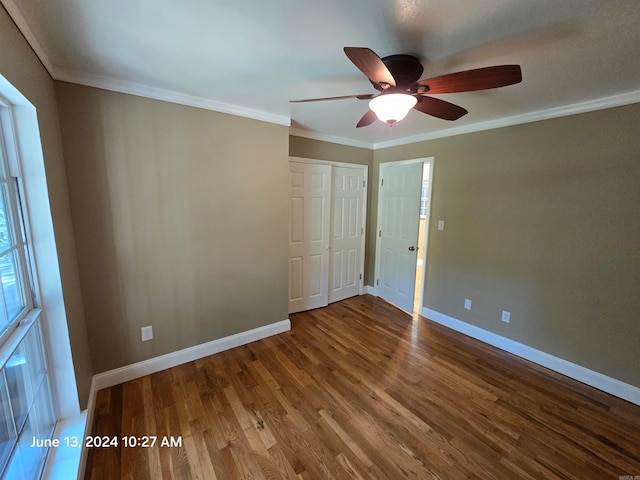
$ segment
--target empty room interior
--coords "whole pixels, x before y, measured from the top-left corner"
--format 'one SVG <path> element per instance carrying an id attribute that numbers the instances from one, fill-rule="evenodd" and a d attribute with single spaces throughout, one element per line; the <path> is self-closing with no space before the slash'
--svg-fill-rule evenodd
<path id="1" fill-rule="evenodd" d="M 514 0 L 192 1 L 0 0 L 0 478 L 5 479 L 462 479 L 640 479 L 640 2 L 633 0 Z"/>

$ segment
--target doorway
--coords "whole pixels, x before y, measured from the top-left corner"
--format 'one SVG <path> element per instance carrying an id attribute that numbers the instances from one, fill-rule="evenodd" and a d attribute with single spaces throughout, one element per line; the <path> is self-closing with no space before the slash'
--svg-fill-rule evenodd
<path id="1" fill-rule="evenodd" d="M 433 157 L 380 164 L 380 175 L 378 209 L 378 221 L 376 253 L 376 294 L 409 314 L 421 313 L 426 270 L 427 246 L 433 162 Z"/>
<path id="2" fill-rule="evenodd" d="M 423 299 L 424 287 L 426 276 L 426 248 L 428 236 L 430 209 L 431 179 L 432 159 L 427 159 L 423 164 L 420 204 L 418 238 L 418 246 L 419 246 L 416 264 L 416 268 L 414 298 L 414 305 L 413 314 L 421 314 Z"/>

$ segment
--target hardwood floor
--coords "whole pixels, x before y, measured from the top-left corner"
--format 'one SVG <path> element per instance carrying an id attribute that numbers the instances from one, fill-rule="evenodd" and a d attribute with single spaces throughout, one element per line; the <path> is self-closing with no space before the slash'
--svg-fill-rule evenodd
<path id="1" fill-rule="evenodd" d="M 418 317 L 414 319 L 375 297 L 362 295 L 322 309 L 291 315 L 292 331 L 106 389 L 97 394 L 92 434 L 120 439 L 117 446 L 90 449 L 85 479 L 322 479 L 529 479 L 616 479 L 625 475 L 640 475 L 640 408 Z M 126 447 L 121 436 L 156 436 L 153 448 Z M 182 446 L 160 446 L 171 438 L 182 441 Z"/>

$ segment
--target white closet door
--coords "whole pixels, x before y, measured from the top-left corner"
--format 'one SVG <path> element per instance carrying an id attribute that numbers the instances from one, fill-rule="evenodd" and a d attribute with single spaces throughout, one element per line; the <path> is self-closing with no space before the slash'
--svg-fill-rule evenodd
<path id="1" fill-rule="evenodd" d="M 403 165 L 381 166 L 381 180 L 379 209 L 378 246 L 380 254 L 379 261 L 378 293 L 381 297 L 409 313 L 413 312 L 419 219 L 420 201 L 423 163 L 412 163 Z"/>
<path id="2" fill-rule="evenodd" d="M 290 162 L 290 182 L 289 187 L 290 211 L 289 246 L 289 314 L 328 305 L 330 226 L 331 166 Z"/>
<path id="3" fill-rule="evenodd" d="M 332 170 L 331 232 L 330 266 L 329 273 L 329 303 L 334 302 L 358 295 L 360 291 L 362 268 L 362 241 L 364 234 L 362 221 L 364 198 L 364 171 L 360 169 L 334 166 Z"/>

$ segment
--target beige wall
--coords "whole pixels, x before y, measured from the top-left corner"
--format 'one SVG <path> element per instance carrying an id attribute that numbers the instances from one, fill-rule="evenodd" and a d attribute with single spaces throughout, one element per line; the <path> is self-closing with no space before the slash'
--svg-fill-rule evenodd
<path id="1" fill-rule="evenodd" d="M 64 306 L 60 306 L 62 315 L 66 315 L 80 403 L 82 409 L 86 407 L 93 372 L 85 323 L 69 204 L 54 85 L 53 81 L 11 19 L 4 9 L 0 5 L 0 73 L 36 107 L 46 170 L 46 186 L 48 190 L 64 297 Z"/>
<path id="2" fill-rule="evenodd" d="M 86 332 L 88 328 L 96 373 L 286 318 L 287 155 L 365 164 L 370 166 L 368 231 L 375 231 L 378 165 L 382 162 L 435 155 L 431 223 L 444 218 L 447 226 L 443 233 L 431 227 L 425 296 L 427 307 L 640 387 L 637 346 L 640 335 L 640 197 L 640 137 L 635 133 L 640 122 L 640 104 L 376 151 L 289 136 L 286 127 L 64 83 L 57 83 L 64 140 L 61 144 L 54 83 L 4 10 L 0 7 L 0 72 L 37 107 L 74 363 L 81 403 L 85 405 L 93 371 Z M 366 284 L 373 284 L 375 236 L 369 234 Z M 141 344 L 140 326 L 153 324 L 155 340 Z M 512 319 L 508 325 L 498 321 L 502 308 L 511 311 Z M 473 311 L 463 310 L 464 297 L 473 299 Z M 80 291 L 78 261 L 86 310 L 87 326 Z"/>
<path id="3" fill-rule="evenodd" d="M 366 238 L 369 238 L 371 225 L 371 211 L 372 189 L 371 187 L 373 171 L 373 150 L 364 148 L 343 145 L 295 136 L 289 136 L 289 155 L 294 157 L 359 164 L 368 166 L 367 211 L 367 217 Z M 365 246 L 365 266 L 364 285 L 371 283 L 369 270 L 367 267 L 375 256 L 369 249 L 368 241 Z"/>
<path id="4" fill-rule="evenodd" d="M 372 166 L 373 156 L 373 152 L 371 149 L 349 146 L 296 136 L 289 136 L 289 154 L 290 156 L 341 162 L 359 164 Z"/>
<path id="5" fill-rule="evenodd" d="M 92 355 L 96 373 L 287 319 L 287 228 L 288 128 L 230 115 L 56 81 L 72 211 Z M 153 325 L 154 340 L 141 343 L 140 327 Z"/>
<path id="6" fill-rule="evenodd" d="M 377 173 L 381 162 L 435 156 L 425 299 L 426 307 L 636 386 L 640 386 L 640 363 L 638 359 L 638 339 L 640 335 L 640 147 L 640 104 L 374 151 L 373 205 L 377 205 Z M 500 322 L 501 310 L 511 311 L 511 324 Z M 464 298 L 473 299 L 473 311 L 463 309 Z M 446 220 L 445 232 L 435 229 L 438 220 Z M 370 251 L 375 252 L 375 236 L 370 236 Z M 372 259 L 368 268 L 373 272 Z"/>

